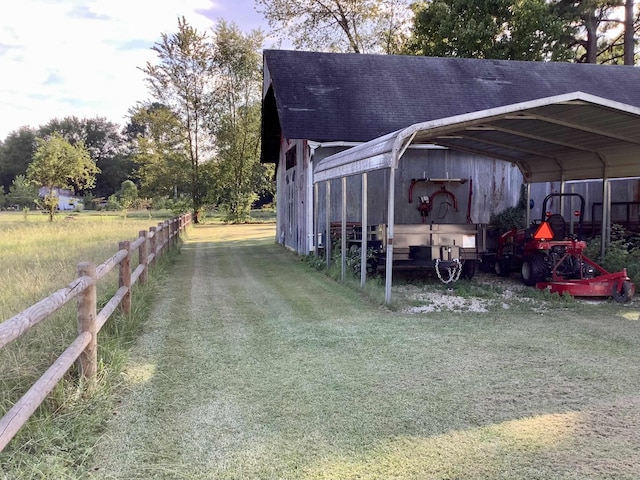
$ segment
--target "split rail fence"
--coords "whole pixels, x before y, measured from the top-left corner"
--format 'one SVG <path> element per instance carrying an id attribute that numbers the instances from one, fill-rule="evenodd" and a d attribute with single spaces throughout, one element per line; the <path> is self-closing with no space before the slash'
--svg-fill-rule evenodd
<path id="1" fill-rule="evenodd" d="M 153 268 L 158 258 L 176 244 L 180 236 L 191 222 L 191 214 L 186 214 L 158 224 L 147 231 L 140 231 L 137 239 L 131 242 L 123 241 L 119 243 L 119 251 L 100 265 L 84 262 L 78 264 L 76 279 L 63 288 L 0 324 L 0 349 L 9 344 L 49 317 L 72 299 L 77 298 L 78 336 L 45 372 L 0 420 L 0 452 L 18 432 L 74 363 L 78 360 L 81 375 L 86 378 L 93 378 L 97 372 L 97 334 L 118 306 L 124 315 L 129 315 L 131 306 L 131 288 L 137 282 L 144 284 L 147 280 L 149 269 Z M 97 313 L 97 285 L 115 266 L 119 266 L 119 287 L 112 298 Z M 131 257 L 137 251 L 138 265 L 132 270 Z"/>

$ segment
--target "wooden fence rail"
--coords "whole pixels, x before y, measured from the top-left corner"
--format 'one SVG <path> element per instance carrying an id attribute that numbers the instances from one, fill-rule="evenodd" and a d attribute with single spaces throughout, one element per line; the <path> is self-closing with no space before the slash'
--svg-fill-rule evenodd
<path id="1" fill-rule="evenodd" d="M 132 242 L 126 241 L 120 242 L 118 252 L 98 266 L 84 261 L 78 265 L 77 278 L 61 289 L 0 324 L 0 349 L 17 339 L 58 310 L 72 299 L 77 298 L 78 336 L 45 372 L 0 420 L 0 452 L 18 432 L 74 363 L 79 362 L 81 375 L 89 379 L 97 374 L 97 334 L 118 306 L 124 315 L 130 314 L 132 286 L 137 282 L 144 284 L 148 277 L 148 272 L 155 264 L 158 258 L 176 244 L 179 237 L 192 221 L 189 213 L 158 224 L 147 231 L 140 231 L 137 239 Z M 115 266 L 119 266 L 119 287 L 113 297 L 97 313 L 97 285 Z M 131 253 L 138 251 L 136 267 L 131 271 Z"/>

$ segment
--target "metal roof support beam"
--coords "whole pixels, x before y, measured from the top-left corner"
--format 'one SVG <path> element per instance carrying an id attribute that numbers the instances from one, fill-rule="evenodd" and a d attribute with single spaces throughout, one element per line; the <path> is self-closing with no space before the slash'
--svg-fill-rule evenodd
<path id="1" fill-rule="evenodd" d="M 569 128 L 596 135 L 634 144 L 640 144 L 640 140 L 622 135 L 616 134 L 616 133 L 573 123 L 550 117 L 536 113 L 535 113 L 528 118 Z"/>
<path id="2" fill-rule="evenodd" d="M 555 156 L 549 155 L 542 153 L 538 150 L 533 150 L 500 142 L 493 140 L 485 139 L 478 137 L 470 135 L 465 135 L 464 138 L 484 144 L 495 146 L 497 147 L 529 154 L 534 155 L 540 157 L 552 159 L 557 161 L 557 158 Z M 514 132 L 503 132 L 508 133 L 515 135 L 519 135 Z M 503 129 L 494 129 L 498 131 L 503 131 Z M 583 150 L 591 151 L 587 149 Z M 545 142 L 548 143 L 553 143 L 551 142 Z"/>
<path id="3" fill-rule="evenodd" d="M 507 128 L 495 126 L 493 130 L 505 133 L 533 140 L 543 143 L 556 145 L 572 149 L 590 152 L 594 150 L 583 146 L 579 144 L 566 142 L 552 139 L 545 137 Z M 517 147 L 509 146 L 512 148 L 516 148 Z"/>

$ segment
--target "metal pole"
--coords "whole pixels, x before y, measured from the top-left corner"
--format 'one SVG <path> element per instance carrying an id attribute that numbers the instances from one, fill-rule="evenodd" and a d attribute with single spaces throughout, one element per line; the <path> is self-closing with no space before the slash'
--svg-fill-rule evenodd
<path id="1" fill-rule="evenodd" d="M 611 240 L 611 185 L 607 177 L 602 177 L 602 234 L 600 244 L 600 260 L 603 259 Z"/>
<path id="2" fill-rule="evenodd" d="M 386 238 L 386 253 L 385 276 L 385 303 L 390 305 L 391 301 L 392 275 L 393 255 L 394 216 L 395 194 L 395 177 L 396 171 L 395 162 L 390 168 L 388 195 L 388 208 Z"/>
<path id="3" fill-rule="evenodd" d="M 341 279 L 344 283 L 346 272 L 346 251 L 347 247 L 346 230 L 346 213 L 347 209 L 346 192 L 346 183 L 347 179 L 343 175 L 342 179 L 342 193 L 341 224 Z"/>
<path id="4" fill-rule="evenodd" d="M 531 184 L 527 182 L 525 185 L 526 191 L 526 203 L 525 207 L 526 215 L 526 219 L 525 228 L 529 228 L 529 227 L 531 223 L 531 207 L 530 209 L 531 202 Z"/>
<path id="5" fill-rule="evenodd" d="M 325 255 L 327 269 L 330 265 L 331 253 L 331 236 L 330 213 L 331 208 L 330 193 L 331 190 L 330 185 L 330 180 L 327 180 L 325 184 L 325 196 L 326 194 L 325 202 L 326 206 L 325 215 Z"/>
<path id="6" fill-rule="evenodd" d="M 368 229 L 368 221 L 367 217 L 368 215 L 367 178 L 367 174 L 365 171 L 361 176 L 362 192 L 361 197 L 361 216 L 362 214 L 361 223 L 361 273 L 360 271 L 361 288 L 364 288 L 366 284 L 367 266 Z"/>
<path id="7" fill-rule="evenodd" d="M 314 255 L 317 256 L 318 254 L 318 246 L 319 224 L 319 195 L 318 186 L 317 182 L 314 186 L 314 206 L 313 213 L 314 211 L 313 229 L 313 233 L 314 237 L 313 242 Z"/>

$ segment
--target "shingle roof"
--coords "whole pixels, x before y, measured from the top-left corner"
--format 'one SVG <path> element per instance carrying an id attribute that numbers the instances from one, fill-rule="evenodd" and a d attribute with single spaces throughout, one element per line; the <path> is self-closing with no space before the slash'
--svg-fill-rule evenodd
<path id="1" fill-rule="evenodd" d="M 629 66 L 610 66 L 583 64 L 405 56 L 346 54 L 277 50 L 264 50 L 264 61 L 270 75 L 272 91 L 268 92 L 263 108 L 263 161 L 274 161 L 275 135 L 293 139 L 308 139 L 318 141 L 346 141 L 363 142 L 416 123 L 577 91 L 583 92 L 640 108 L 640 68 Z"/>

